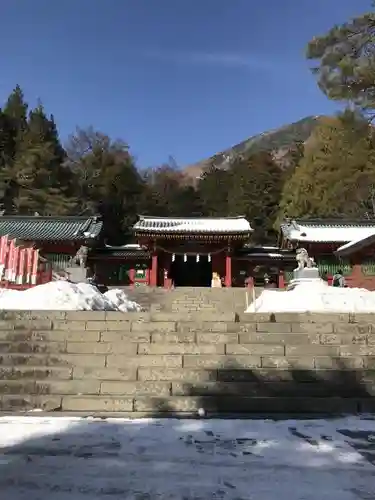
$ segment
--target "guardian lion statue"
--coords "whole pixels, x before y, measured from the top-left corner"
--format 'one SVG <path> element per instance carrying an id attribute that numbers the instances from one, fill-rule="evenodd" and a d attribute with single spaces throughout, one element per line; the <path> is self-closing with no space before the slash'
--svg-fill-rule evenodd
<path id="1" fill-rule="evenodd" d="M 89 250 L 87 246 L 81 246 L 75 255 L 71 258 L 70 263 L 70 265 L 77 264 L 82 268 L 85 268 L 86 266 L 88 254 L 88 250 Z"/>
<path id="2" fill-rule="evenodd" d="M 316 267 L 316 264 L 313 258 L 309 256 L 307 250 L 304 248 L 298 248 L 296 252 L 296 258 L 298 265 L 297 270 L 302 270 L 306 267 L 307 268 L 312 268 Z"/>

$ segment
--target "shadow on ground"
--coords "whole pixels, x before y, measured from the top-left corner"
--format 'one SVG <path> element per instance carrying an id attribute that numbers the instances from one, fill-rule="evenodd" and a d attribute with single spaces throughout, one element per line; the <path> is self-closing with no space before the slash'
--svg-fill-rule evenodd
<path id="1" fill-rule="evenodd" d="M 154 398 L 153 417 L 180 416 L 173 401 L 181 396 L 194 404 L 186 410 L 197 417 L 192 407 L 205 409 L 207 418 L 219 415 L 224 419 L 197 418 L 193 420 L 156 418 L 140 420 L 129 420 L 102 418 L 65 418 L 57 412 L 50 416 L 0 417 L 0 489 L 4 497 L 14 500 L 106 500 L 247 500 L 251 498 L 262 500 L 326 498 L 367 499 L 375 497 L 374 477 L 375 451 L 375 420 L 372 416 L 318 420 L 323 415 L 332 417 L 344 412 L 354 414 L 373 403 L 373 371 L 350 370 L 342 360 L 338 360 L 334 369 L 316 372 L 296 369 L 284 370 L 249 370 L 229 360 L 225 367 L 200 373 L 205 380 L 199 383 L 182 382 L 171 387 L 176 395 L 168 398 Z M 227 420 L 231 416 L 242 420 Z M 309 420 L 302 419 L 307 413 Z M 265 415 L 270 420 L 261 420 Z"/>
<path id="2" fill-rule="evenodd" d="M 190 382 L 172 383 L 172 397 L 162 398 L 154 398 L 154 417 L 180 416 L 182 410 L 175 406 L 180 404 L 179 396 L 184 397 L 187 401 L 186 413 L 191 413 L 196 416 L 198 409 L 203 410 L 205 417 L 237 417 L 246 418 L 288 416 L 306 418 L 335 417 L 339 415 L 351 415 L 375 412 L 375 370 L 353 369 L 341 358 L 331 359 L 332 369 L 310 370 L 292 368 L 285 370 L 277 369 L 249 369 L 241 366 L 235 361 L 228 360 L 226 366 L 201 372 L 201 378 L 205 381 L 194 383 Z"/>

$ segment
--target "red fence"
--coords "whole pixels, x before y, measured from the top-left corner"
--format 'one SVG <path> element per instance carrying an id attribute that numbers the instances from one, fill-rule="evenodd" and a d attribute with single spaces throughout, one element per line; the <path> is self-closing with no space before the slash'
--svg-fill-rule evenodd
<path id="1" fill-rule="evenodd" d="M 29 288 L 52 280 L 52 269 L 51 264 L 39 255 L 39 250 L 30 245 L 25 244 L 17 245 L 15 239 L 10 239 L 8 235 L 0 238 L 0 286 L 7 288 L 22 289 Z"/>

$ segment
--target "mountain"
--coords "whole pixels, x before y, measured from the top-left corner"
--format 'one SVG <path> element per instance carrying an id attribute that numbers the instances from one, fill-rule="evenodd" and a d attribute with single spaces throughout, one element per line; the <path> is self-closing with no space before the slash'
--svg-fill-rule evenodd
<path id="1" fill-rule="evenodd" d="M 272 152 L 275 158 L 283 165 L 283 159 L 293 145 L 298 142 L 306 142 L 312 132 L 323 116 L 309 116 L 291 124 L 253 136 L 232 147 L 209 158 L 188 166 L 183 169 L 183 171 L 187 177 L 197 179 L 207 169 L 212 166 L 222 169 L 226 169 L 234 158 L 239 155 L 247 155 L 257 151 L 263 150 Z"/>

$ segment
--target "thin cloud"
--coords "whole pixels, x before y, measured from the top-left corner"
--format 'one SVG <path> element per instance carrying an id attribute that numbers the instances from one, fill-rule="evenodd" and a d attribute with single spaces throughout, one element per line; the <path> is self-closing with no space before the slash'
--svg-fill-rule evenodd
<path id="1" fill-rule="evenodd" d="M 271 70 L 275 68 L 275 64 L 261 56 L 257 56 L 241 53 L 219 52 L 184 51 L 154 50 L 148 50 L 143 53 L 144 56 L 157 60 L 181 64 L 202 65 L 210 65 L 214 66 L 252 70 Z"/>

